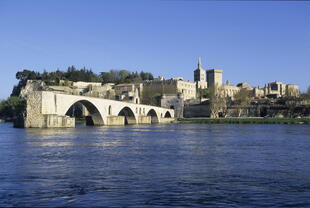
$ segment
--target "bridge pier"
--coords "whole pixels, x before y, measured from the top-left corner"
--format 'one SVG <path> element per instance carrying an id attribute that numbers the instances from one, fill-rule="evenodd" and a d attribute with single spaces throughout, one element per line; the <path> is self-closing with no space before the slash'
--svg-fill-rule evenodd
<path id="1" fill-rule="evenodd" d="M 138 116 L 138 123 L 141 124 L 151 124 L 151 116 Z"/>
<path id="2" fill-rule="evenodd" d="M 174 115 L 174 110 L 170 109 L 153 106 L 123 102 L 98 98 L 63 94 L 47 91 L 34 91 L 27 96 L 27 103 L 26 116 L 24 119 L 24 127 L 29 128 L 34 128 L 75 127 L 75 118 L 69 117 L 74 115 L 74 111 L 70 112 L 70 108 L 76 104 L 82 104 L 83 108 L 87 109 L 86 120 L 88 125 L 94 125 L 98 126 L 107 125 L 109 126 L 130 124 L 128 125 L 141 124 L 161 123 L 172 122 Z M 162 118 L 165 114 L 169 114 L 171 118 Z"/>
<path id="3" fill-rule="evenodd" d="M 123 116 L 108 116 L 107 119 L 107 125 L 110 126 L 117 126 L 124 125 L 125 123 L 125 117 Z"/>
<path id="4" fill-rule="evenodd" d="M 137 122 L 135 118 L 133 117 L 126 117 L 125 115 L 125 120 L 124 124 L 133 125 L 137 124 Z"/>

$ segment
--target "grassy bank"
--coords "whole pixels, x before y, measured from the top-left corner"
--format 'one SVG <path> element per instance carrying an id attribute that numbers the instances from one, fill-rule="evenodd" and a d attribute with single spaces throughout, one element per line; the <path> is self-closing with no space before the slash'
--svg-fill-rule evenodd
<path id="1" fill-rule="evenodd" d="M 203 124 L 201 123 L 212 124 L 310 124 L 310 118 L 219 118 L 215 119 L 209 118 L 179 118 L 177 123 L 184 123 L 189 124 L 196 123 Z"/>

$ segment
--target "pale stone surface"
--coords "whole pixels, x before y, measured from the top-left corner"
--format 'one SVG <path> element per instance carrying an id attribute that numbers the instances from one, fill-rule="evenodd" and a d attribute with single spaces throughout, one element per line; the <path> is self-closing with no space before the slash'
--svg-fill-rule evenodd
<path id="1" fill-rule="evenodd" d="M 175 79 L 163 80 L 148 80 L 143 82 L 143 91 L 146 93 L 150 93 L 157 94 L 155 93 L 166 94 L 182 94 L 184 99 L 184 100 L 195 99 L 196 99 L 196 92 L 197 94 L 196 87 L 196 82 L 186 81 L 180 78 L 173 78 Z"/>
<path id="2" fill-rule="evenodd" d="M 180 118 L 184 117 L 183 116 L 184 102 L 183 95 L 169 94 L 164 94 L 161 99 L 161 107 L 173 109 L 175 110 L 175 117 Z M 160 116 L 163 117 L 165 117 L 165 115 Z"/>
<path id="3" fill-rule="evenodd" d="M 223 70 L 219 69 L 211 69 L 206 71 L 207 75 L 207 79 L 208 87 L 217 86 L 221 86 L 222 84 L 222 76 Z"/>
<path id="4" fill-rule="evenodd" d="M 124 125 L 125 123 L 125 117 L 123 116 L 108 116 L 107 119 L 107 125 L 112 126 L 117 126 Z"/>
<path id="5" fill-rule="evenodd" d="M 151 124 L 151 116 L 139 116 L 138 119 L 138 123 L 141 124 Z"/>
<path id="6" fill-rule="evenodd" d="M 160 107 L 137 104 L 97 98 L 82 96 L 59 94 L 54 92 L 40 91 L 36 91 L 29 94 L 27 98 L 27 114 L 25 123 L 25 127 L 51 127 L 46 123 L 50 122 L 50 125 L 60 127 L 60 126 L 67 127 L 72 127 L 71 120 L 66 117 L 65 116 L 71 106 L 78 102 L 82 103 L 87 109 L 94 122 L 94 125 L 109 125 L 108 120 L 108 116 L 125 116 L 125 123 L 130 124 L 135 124 L 139 123 L 138 116 L 148 116 L 151 112 L 152 120 L 160 123 L 162 119 L 160 115 L 164 115 L 168 112 L 174 119 L 174 110 Z M 45 115 L 54 115 L 49 117 L 50 121 L 47 121 Z"/>
<path id="7" fill-rule="evenodd" d="M 72 118 L 67 116 L 49 115 L 44 115 L 44 118 L 45 122 L 44 127 L 49 128 L 60 128 L 58 127 L 70 128 L 75 127 L 75 118 Z"/>
<path id="8" fill-rule="evenodd" d="M 171 123 L 175 121 L 175 119 L 173 118 L 162 118 L 161 121 L 161 123 Z"/>

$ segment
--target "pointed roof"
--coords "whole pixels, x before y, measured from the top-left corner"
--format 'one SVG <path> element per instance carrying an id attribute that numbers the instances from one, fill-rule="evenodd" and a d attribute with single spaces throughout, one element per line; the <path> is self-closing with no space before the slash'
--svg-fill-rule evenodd
<path id="1" fill-rule="evenodd" d="M 202 58 L 198 57 L 198 69 L 202 69 L 201 59 Z"/>

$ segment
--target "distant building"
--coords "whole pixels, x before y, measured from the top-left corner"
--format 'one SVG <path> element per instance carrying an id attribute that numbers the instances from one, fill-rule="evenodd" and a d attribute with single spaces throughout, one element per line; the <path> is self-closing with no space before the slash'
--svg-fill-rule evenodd
<path id="1" fill-rule="evenodd" d="M 143 89 L 143 84 L 141 83 L 127 83 L 123 84 L 119 84 L 114 87 L 115 93 L 115 99 L 117 100 L 131 102 L 138 104 L 142 103 L 141 102 L 141 98 Z"/>
<path id="2" fill-rule="evenodd" d="M 148 80 L 143 82 L 143 89 L 146 93 L 150 93 L 154 94 L 157 93 L 161 95 L 166 94 L 173 94 L 177 95 L 178 94 L 182 94 L 184 99 L 185 100 L 192 99 L 196 99 L 196 83 L 188 81 L 183 80 L 183 78 L 179 77 L 175 78 L 173 78 L 168 80 L 162 79 L 164 80 Z"/>
<path id="3" fill-rule="evenodd" d="M 256 98 L 260 98 L 265 96 L 265 89 L 264 88 L 254 87 L 252 93 L 252 97 Z"/>
<path id="4" fill-rule="evenodd" d="M 223 70 L 219 69 L 211 69 L 206 71 L 207 77 L 208 88 L 215 86 L 221 86 L 222 84 L 222 76 Z"/>
<path id="5" fill-rule="evenodd" d="M 268 97 L 272 98 L 276 98 L 281 97 L 286 95 L 286 85 L 284 83 L 275 81 L 275 82 L 268 83 L 266 87 L 265 88 L 265 95 Z"/>
<path id="6" fill-rule="evenodd" d="M 198 66 L 196 70 L 194 72 L 194 82 L 196 82 L 197 88 L 203 89 L 208 87 L 207 84 L 206 69 L 205 71 L 202 67 L 201 61 L 199 56 L 198 61 Z"/>
<path id="7" fill-rule="evenodd" d="M 230 85 L 225 84 L 227 85 L 222 85 L 223 90 L 225 98 L 226 97 L 228 97 L 233 99 L 235 95 L 239 92 L 241 88 L 237 86 L 229 84 Z"/>
<path id="8" fill-rule="evenodd" d="M 286 87 L 286 96 L 294 97 L 298 97 L 300 95 L 300 91 L 299 86 L 291 84 L 287 84 Z"/>
<path id="9" fill-rule="evenodd" d="M 173 109 L 175 110 L 175 117 L 179 118 L 183 117 L 184 102 L 183 95 L 181 94 L 164 94 L 161 98 L 161 107 L 163 107 Z"/>

